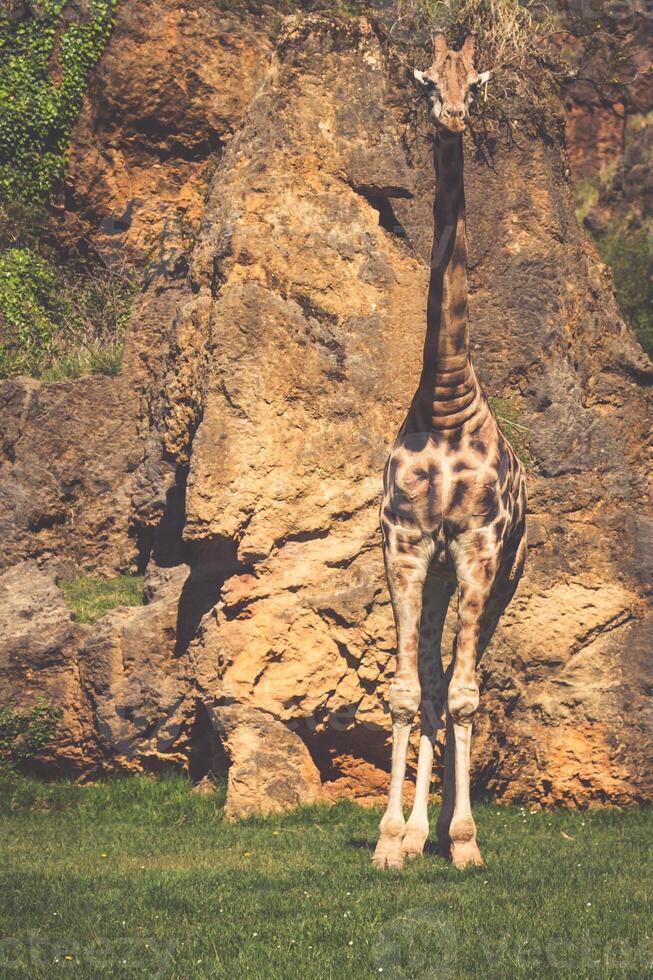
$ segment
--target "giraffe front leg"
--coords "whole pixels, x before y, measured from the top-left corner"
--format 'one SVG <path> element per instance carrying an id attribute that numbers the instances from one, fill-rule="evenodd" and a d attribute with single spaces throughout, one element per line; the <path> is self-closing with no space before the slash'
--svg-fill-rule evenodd
<path id="1" fill-rule="evenodd" d="M 449 828 L 450 852 L 452 863 L 460 869 L 470 865 L 482 865 L 483 861 L 476 841 L 476 826 L 471 811 L 469 788 L 469 775 L 472 725 L 471 721 L 460 724 L 453 721 L 455 772 L 455 802 L 453 815 Z"/>
<path id="2" fill-rule="evenodd" d="M 422 855 L 429 834 L 428 811 L 428 801 L 431 782 L 435 743 L 442 716 L 446 694 L 446 687 L 440 649 L 443 627 L 454 583 L 444 578 L 437 578 L 428 575 L 424 587 L 420 631 L 418 666 L 422 699 L 420 707 L 421 732 L 414 802 L 405 830 L 402 846 L 402 853 L 407 860 Z"/>
<path id="3" fill-rule="evenodd" d="M 374 866 L 380 869 L 391 868 L 401 869 L 405 863 L 401 848 L 405 826 L 402 803 L 407 751 L 411 726 L 409 722 L 393 722 L 392 739 L 392 768 L 387 807 L 379 826 L 380 835 L 372 859 Z"/>
<path id="4" fill-rule="evenodd" d="M 448 721 L 447 734 L 448 773 L 445 759 L 445 780 L 449 779 L 447 806 L 450 812 L 452 787 L 454 791 L 453 811 L 450 818 L 446 812 L 441 828 L 444 832 L 444 823 L 449 822 L 446 831 L 453 865 L 460 868 L 483 863 L 476 839 L 476 826 L 471 812 L 470 793 L 470 769 L 472 722 L 479 703 L 479 689 L 476 674 L 476 661 L 481 620 L 489 592 L 487 584 L 492 578 L 493 568 L 488 562 L 487 566 L 475 567 L 460 584 L 459 605 L 459 618 L 454 667 L 448 689 L 447 702 Z"/>
<path id="5" fill-rule="evenodd" d="M 378 868 L 402 868 L 404 863 L 402 848 L 405 826 L 402 803 L 408 745 L 412 722 L 417 710 L 420 696 L 419 682 L 416 663 L 416 655 L 411 658 L 402 658 L 404 662 L 390 688 L 389 701 L 393 723 L 392 736 L 392 760 L 390 784 L 387 807 L 379 826 L 380 834 L 373 857 L 373 864 Z"/>
<path id="6" fill-rule="evenodd" d="M 420 701 L 420 689 L 417 660 L 423 584 L 427 564 L 416 556 L 410 563 L 402 555 L 398 561 L 386 554 L 386 568 L 397 632 L 397 669 L 395 677 L 390 686 L 389 705 L 393 724 L 392 733 L 392 760 L 390 784 L 387 807 L 379 826 L 380 834 L 373 857 L 373 864 L 378 868 L 402 868 L 404 863 L 402 848 L 405 826 L 402 803 L 408 745 L 412 723 Z"/>
<path id="7" fill-rule="evenodd" d="M 459 630 L 456 646 L 456 658 L 448 692 L 448 714 L 451 720 L 448 733 L 453 736 L 453 757 L 455 801 L 448 831 L 451 859 L 455 866 L 462 868 L 470 864 L 481 865 L 482 859 L 476 841 L 476 828 L 471 811 L 470 794 L 470 769 L 472 721 L 479 704 L 479 690 L 476 675 L 476 656 L 479 622 L 476 613 L 479 604 L 475 600 L 470 611 L 469 595 L 463 586 L 461 590 L 459 609 Z"/>
<path id="8" fill-rule="evenodd" d="M 402 858 L 408 860 L 421 856 L 429 833 L 428 815 L 427 811 L 429 790 L 431 781 L 434 752 L 434 736 L 422 733 L 420 741 L 414 801 L 413 806 L 409 819 L 406 824 L 401 844 L 401 850 Z"/>

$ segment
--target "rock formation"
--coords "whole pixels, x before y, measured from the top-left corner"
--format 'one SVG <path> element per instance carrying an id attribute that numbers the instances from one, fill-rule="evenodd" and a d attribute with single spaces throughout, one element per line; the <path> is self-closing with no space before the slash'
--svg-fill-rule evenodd
<path id="1" fill-rule="evenodd" d="M 232 764 L 228 771 L 227 801 L 225 811 L 227 819 L 269 812 L 276 812 L 293 805 L 324 801 L 325 797 L 318 772 L 303 742 L 271 714 L 242 704 L 226 704 L 216 709 L 212 714 L 217 733 Z"/>
<path id="2" fill-rule="evenodd" d="M 146 0 L 137 4 L 121 4 L 112 41 L 93 77 L 73 138 L 60 215 L 65 235 L 100 253 L 107 262 L 119 263 L 126 253 L 151 260 L 157 267 L 173 264 L 180 251 L 189 245 L 202 212 L 208 181 L 216 160 L 234 134 L 253 95 L 266 74 L 272 47 L 273 10 L 253 4 L 229 10 L 227 5 L 208 4 L 199 0 Z"/>
<path id="3" fill-rule="evenodd" d="M 286 19 L 272 55 L 269 29 L 261 18 L 242 16 L 233 46 L 223 33 L 208 55 L 195 51 L 193 65 L 206 64 L 220 106 L 204 105 L 207 90 L 152 81 L 171 68 L 165 57 L 149 61 L 142 78 L 163 101 L 139 113 L 125 92 L 136 50 L 119 38 L 148 37 L 138 43 L 192 48 L 207 17 L 215 36 L 232 22 L 193 4 L 151 0 L 146 14 L 125 13 L 100 67 L 75 137 L 70 198 L 93 238 L 131 195 L 142 201 L 121 241 L 138 250 L 158 221 L 154 210 L 165 180 L 177 181 L 173 209 L 202 170 L 193 154 L 209 145 L 220 154 L 206 197 L 194 245 L 186 258 L 172 234 L 173 261 L 159 267 L 131 321 L 121 377 L 49 384 L 23 380 L 0 384 L 3 428 L 2 493 L 7 596 L 14 576 L 45 575 L 44 595 L 57 593 L 51 574 L 36 567 L 64 554 L 94 574 L 145 568 L 149 602 L 142 609 L 114 611 L 90 629 L 68 621 L 59 598 L 42 601 L 65 621 L 67 634 L 56 663 L 41 662 L 37 678 L 55 700 L 69 684 L 71 721 L 52 751 L 75 772 L 188 765 L 198 777 L 217 764 L 213 721 L 231 764 L 232 814 L 261 800 L 255 761 L 261 742 L 273 761 L 278 806 L 327 794 L 376 797 L 387 779 L 389 718 L 383 705 L 394 664 L 391 613 L 382 570 L 377 515 L 388 437 L 400 424 L 419 373 L 432 227 L 432 159 L 409 76 L 364 18 L 305 14 Z M 475 362 L 488 393 L 510 407 L 529 449 L 530 557 L 524 581 L 482 664 L 483 692 L 473 753 L 475 786 L 503 801 L 582 804 L 650 799 L 652 613 L 647 612 L 653 542 L 649 479 L 651 366 L 618 317 L 609 276 L 576 222 L 561 149 L 564 120 L 560 101 L 548 94 L 544 136 L 524 103 L 510 105 L 515 139 L 492 129 L 483 152 L 467 151 L 467 216 L 470 247 L 470 322 Z M 27 639 L 7 675 L 16 698 L 29 701 L 35 672 Z M 120 158 L 109 147 L 121 118 Z M 9 601 L 8 623 L 21 616 Z"/>
<path id="4" fill-rule="evenodd" d="M 10 703 L 18 697 L 25 707 L 30 707 L 42 700 L 59 708 L 62 713 L 54 744 L 43 751 L 39 760 L 43 770 L 58 773 L 91 766 L 99 761 L 95 732 L 95 720 L 79 681 L 79 656 L 88 628 L 75 623 L 52 574 L 38 568 L 36 561 L 26 561 L 15 565 L 0 576 L 0 670 L 3 703 Z"/>

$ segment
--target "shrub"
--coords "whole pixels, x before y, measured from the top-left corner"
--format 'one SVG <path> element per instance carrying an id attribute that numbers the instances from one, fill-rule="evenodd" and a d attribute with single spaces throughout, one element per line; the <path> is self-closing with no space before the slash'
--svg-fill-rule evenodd
<path id="1" fill-rule="evenodd" d="M 634 231 L 629 229 L 622 219 L 614 218 L 596 231 L 586 218 L 608 188 L 615 171 L 615 165 L 604 168 L 596 177 L 579 181 L 574 188 L 577 219 L 594 242 L 603 262 L 612 267 L 617 301 L 623 319 L 631 329 L 649 356 L 653 356 L 653 249 L 650 232 L 646 228 Z"/>
<path id="2" fill-rule="evenodd" d="M 79 575 L 69 580 L 60 582 L 60 586 L 76 620 L 82 623 L 93 624 L 112 609 L 121 606 L 137 606 L 142 604 L 143 580 L 141 576 L 122 575 L 107 581 L 94 579 L 86 575 Z"/>
<path id="3" fill-rule="evenodd" d="M 125 275 L 85 263 L 81 268 L 77 257 L 63 263 L 47 245 L 49 234 L 45 206 L 50 191 L 63 172 L 70 131 L 80 109 L 89 71 L 96 63 L 112 31 L 116 0 L 4 0 L 0 7 L 0 378 L 27 374 L 53 381 L 88 373 L 116 374 L 120 368 L 124 328 L 136 287 Z"/>
<path id="4" fill-rule="evenodd" d="M 614 161 L 605 166 L 595 176 L 578 179 L 574 186 L 574 192 L 576 216 L 579 224 L 586 226 L 585 220 L 592 209 L 598 202 L 601 196 L 609 186 L 615 174 L 617 163 Z"/>
<path id="5" fill-rule="evenodd" d="M 35 374 L 51 343 L 53 331 L 53 319 L 57 317 L 59 304 L 57 281 L 54 271 L 47 262 L 30 250 L 23 248 L 12 248 L 0 254 L 0 313 L 2 317 L 0 324 L 0 376 L 8 377 L 23 373 Z"/>
<path id="6" fill-rule="evenodd" d="M 404 79 L 414 66 L 424 68 L 431 57 L 432 37 L 436 30 L 443 30 L 451 47 L 458 49 L 468 33 L 476 34 L 475 65 L 478 71 L 492 70 L 491 80 L 476 100 L 470 133 L 478 152 L 485 157 L 493 155 L 495 141 L 500 135 L 512 141 L 516 132 L 538 133 L 557 139 L 562 116 L 552 101 L 552 95 L 567 67 L 550 41 L 554 33 L 554 20 L 547 5 L 532 0 L 402 0 L 387 5 L 371 0 L 373 20 L 382 36 L 395 72 Z M 432 124 L 427 120 L 426 103 L 417 89 L 408 140 L 409 148 L 413 139 L 430 138 Z"/>
<path id="7" fill-rule="evenodd" d="M 52 740 L 62 714 L 61 710 L 48 705 L 44 700 L 40 700 L 32 709 L 22 709 L 11 706 L 0 709 L 0 773 L 14 772 L 34 760 L 40 751 Z"/>
<path id="8" fill-rule="evenodd" d="M 85 262 L 80 266 L 55 264 L 29 247 L 11 247 L 0 253 L 0 379 L 26 374 L 48 380 L 61 380 L 90 373 L 116 375 L 120 369 L 125 328 L 139 283 L 123 272 Z"/>
<path id="9" fill-rule="evenodd" d="M 489 401 L 503 434 L 510 443 L 517 456 L 524 465 L 529 465 L 531 461 L 527 440 L 528 428 L 519 422 L 521 415 L 520 409 L 510 398 L 500 397 L 491 397 Z"/>
<path id="10" fill-rule="evenodd" d="M 616 296 L 623 318 L 633 331 L 646 352 L 653 357 L 653 249 L 650 235 L 643 231 L 627 234 L 613 231 L 597 238 L 597 244 L 603 260 L 613 269 Z"/>

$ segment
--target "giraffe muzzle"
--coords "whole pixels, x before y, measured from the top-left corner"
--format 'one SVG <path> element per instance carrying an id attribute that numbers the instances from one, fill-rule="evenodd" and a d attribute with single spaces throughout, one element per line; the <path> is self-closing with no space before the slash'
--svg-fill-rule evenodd
<path id="1" fill-rule="evenodd" d="M 438 122 L 446 128 L 453 132 L 458 133 L 463 132 L 466 128 L 466 110 L 463 108 L 456 108 L 444 107 L 441 113 Z"/>

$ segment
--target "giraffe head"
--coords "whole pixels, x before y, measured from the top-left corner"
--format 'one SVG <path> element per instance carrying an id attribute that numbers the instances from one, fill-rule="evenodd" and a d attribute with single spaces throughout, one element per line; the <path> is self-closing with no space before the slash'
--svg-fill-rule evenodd
<path id="1" fill-rule="evenodd" d="M 415 69 L 414 74 L 417 81 L 425 87 L 429 102 L 431 119 L 438 126 L 456 134 L 464 131 L 474 90 L 489 80 L 490 72 L 477 73 L 473 64 L 475 45 L 475 35 L 468 35 L 461 49 L 457 51 L 450 49 L 443 32 L 437 32 L 433 38 L 434 58 L 432 65 L 423 73 Z"/>

